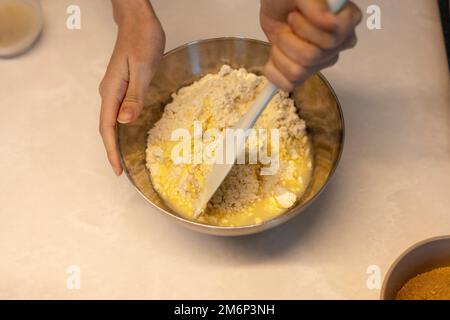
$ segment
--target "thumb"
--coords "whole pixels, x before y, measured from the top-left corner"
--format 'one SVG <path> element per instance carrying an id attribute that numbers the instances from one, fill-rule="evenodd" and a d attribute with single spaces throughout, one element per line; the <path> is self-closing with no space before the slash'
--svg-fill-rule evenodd
<path id="1" fill-rule="evenodd" d="M 129 81 L 127 90 L 124 98 L 121 104 L 118 115 L 117 120 L 120 123 L 130 123 L 136 121 L 143 109 L 146 92 L 153 75 L 153 68 L 149 65 L 143 65 L 135 63 L 132 63 L 129 69 Z"/>
<path id="2" fill-rule="evenodd" d="M 133 81 L 130 81 L 127 90 L 126 94 L 121 104 L 118 115 L 117 120 L 120 123 L 129 123 L 135 121 L 139 116 L 143 108 L 144 92 L 145 88 L 142 88 L 142 84 L 139 89 L 137 83 Z"/>

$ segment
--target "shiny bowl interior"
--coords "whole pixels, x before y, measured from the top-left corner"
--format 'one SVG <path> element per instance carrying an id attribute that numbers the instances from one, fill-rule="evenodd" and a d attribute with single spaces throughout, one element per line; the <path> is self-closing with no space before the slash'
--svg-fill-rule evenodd
<path id="1" fill-rule="evenodd" d="M 241 227 L 222 227 L 203 224 L 184 219 L 169 208 L 154 190 L 145 163 L 145 154 L 148 131 L 161 116 L 165 105 L 171 100 L 171 94 L 184 86 L 189 85 L 208 73 L 216 73 L 224 63 L 236 68 L 245 68 L 249 71 L 260 75 L 269 55 L 270 47 L 268 43 L 256 40 L 240 38 L 219 38 L 193 42 L 174 49 L 165 55 L 149 87 L 144 109 L 139 119 L 131 124 L 119 124 L 117 128 L 119 149 L 126 174 L 139 193 L 161 212 L 177 222 L 194 230 L 214 235 L 231 236 L 250 234 L 269 229 L 286 221 L 300 213 L 307 205 L 311 203 L 326 185 L 337 165 L 343 148 L 344 132 L 344 125 L 342 113 L 339 103 L 331 87 L 322 74 L 317 74 L 298 87 L 292 95 L 296 103 L 299 114 L 306 121 L 308 133 L 312 139 L 315 165 L 311 183 L 302 199 L 292 208 L 284 214 L 261 224 Z"/>
<path id="2" fill-rule="evenodd" d="M 439 236 L 419 242 L 406 250 L 395 260 L 385 277 L 381 291 L 381 300 L 394 300 L 398 292 L 406 282 L 419 274 L 430 271 L 436 268 L 450 266 L 450 236 Z"/>

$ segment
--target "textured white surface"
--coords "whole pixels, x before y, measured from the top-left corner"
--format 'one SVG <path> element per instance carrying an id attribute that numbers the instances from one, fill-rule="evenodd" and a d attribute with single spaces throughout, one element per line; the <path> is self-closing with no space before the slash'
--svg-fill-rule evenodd
<path id="1" fill-rule="evenodd" d="M 0 61 L 0 131 L 2 155 L 0 159 L 0 298 L 337 298 L 370 299 L 378 297 L 379 291 L 366 289 L 366 270 L 369 265 L 378 264 L 384 272 L 403 249 L 417 241 L 432 236 L 450 233 L 450 111 L 449 80 L 436 2 L 427 0 L 357 0 L 364 10 L 372 3 L 382 7 L 383 31 L 369 31 L 364 24 L 358 29 L 360 43 L 357 49 L 345 53 L 337 66 L 325 72 L 342 102 L 347 126 L 346 146 L 340 166 L 328 189 L 304 214 L 288 224 L 257 236 L 235 239 L 213 238 L 184 230 L 153 210 L 135 191 L 125 177 L 116 178 L 107 164 L 98 132 L 99 99 L 97 89 L 115 40 L 115 29 L 108 0 L 78 0 L 82 10 L 82 31 L 70 31 L 65 28 L 66 8 L 72 1 L 42 1 L 46 21 L 42 38 L 33 50 L 18 58 Z M 265 39 L 257 22 L 259 0 L 165 0 L 153 1 L 168 34 L 167 50 L 193 39 L 235 35 Z M 81 290 L 67 290 L 66 269 L 70 264 L 81 267 Z"/>

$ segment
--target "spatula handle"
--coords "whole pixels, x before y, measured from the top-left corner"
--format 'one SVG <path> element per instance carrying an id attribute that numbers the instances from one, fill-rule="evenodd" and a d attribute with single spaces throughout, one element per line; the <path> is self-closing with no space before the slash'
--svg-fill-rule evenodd
<path id="1" fill-rule="evenodd" d="M 327 0 L 329 7 L 331 12 L 335 14 L 340 11 L 343 6 L 349 1 L 347 0 Z"/>

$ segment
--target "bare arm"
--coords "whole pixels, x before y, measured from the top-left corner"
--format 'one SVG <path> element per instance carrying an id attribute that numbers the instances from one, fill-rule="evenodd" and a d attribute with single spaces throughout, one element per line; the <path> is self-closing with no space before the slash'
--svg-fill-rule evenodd
<path id="1" fill-rule="evenodd" d="M 163 54 L 165 43 L 165 36 L 160 23 L 151 5 L 150 1 L 144 0 L 125 1 L 121 0 L 112 0 L 114 19 L 118 26 L 117 40 L 107 69 L 99 88 L 101 98 L 100 131 L 105 147 L 109 161 L 116 175 L 120 175 L 123 171 L 117 150 L 115 132 L 116 122 L 127 123 L 135 121 L 138 117 L 143 107 L 145 93 Z"/>

